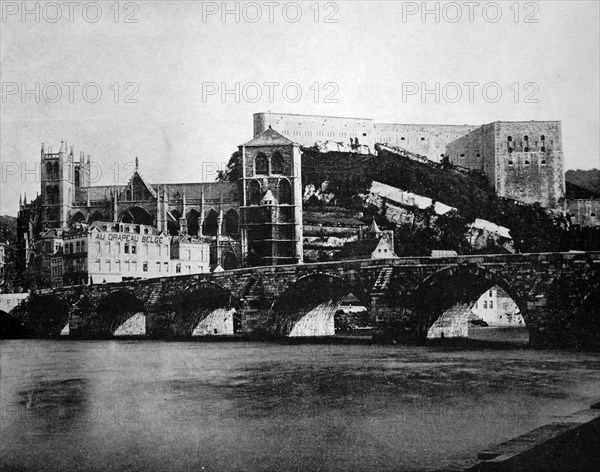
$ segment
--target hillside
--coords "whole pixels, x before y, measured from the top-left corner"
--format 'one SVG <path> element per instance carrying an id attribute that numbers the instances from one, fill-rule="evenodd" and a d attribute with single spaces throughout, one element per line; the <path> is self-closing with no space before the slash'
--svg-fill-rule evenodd
<path id="1" fill-rule="evenodd" d="M 600 196 L 600 170 L 596 169 L 586 170 L 581 170 L 568 170 L 565 175 L 566 182 L 595 193 Z"/>

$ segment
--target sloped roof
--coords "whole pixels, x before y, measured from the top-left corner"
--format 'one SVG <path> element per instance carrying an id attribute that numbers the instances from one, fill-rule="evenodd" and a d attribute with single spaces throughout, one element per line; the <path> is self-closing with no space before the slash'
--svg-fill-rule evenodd
<path id="1" fill-rule="evenodd" d="M 151 184 L 150 186 L 137 169 L 136 170 L 129 181 L 126 187 L 129 187 L 135 179 L 137 177 L 141 180 L 142 184 L 146 187 L 150 194 L 155 198 L 157 198 L 157 192 Z"/>
<path id="2" fill-rule="evenodd" d="M 379 244 L 380 240 L 378 239 L 372 239 L 366 240 L 367 239 L 353 242 L 346 243 L 341 250 L 338 255 L 338 259 L 351 259 L 370 258 L 370 257 L 376 249 Z"/>
<path id="3" fill-rule="evenodd" d="M 285 137 L 270 127 L 259 135 L 243 145 L 243 146 L 250 147 L 268 146 L 277 145 L 287 145 L 294 144 L 294 142 Z"/>

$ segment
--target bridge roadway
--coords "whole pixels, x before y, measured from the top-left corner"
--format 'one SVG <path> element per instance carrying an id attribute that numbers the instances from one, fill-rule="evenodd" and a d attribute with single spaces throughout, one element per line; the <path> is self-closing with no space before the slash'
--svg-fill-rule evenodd
<path id="1" fill-rule="evenodd" d="M 472 302 L 495 284 L 504 288 L 517 304 L 530 331 L 531 343 L 538 344 L 569 342 L 573 344 L 599 344 L 600 270 L 600 252 L 574 252 L 504 255 L 474 255 L 437 258 L 421 257 L 378 260 L 363 260 L 250 268 L 214 273 L 175 276 L 118 283 L 34 290 L 25 302 L 10 313 L 10 317 L 17 320 L 28 337 L 57 337 L 68 322 L 70 336 L 87 338 L 110 337 L 120 325 L 136 313 L 145 314 L 145 336 L 152 338 L 183 338 L 191 336 L 194 328 L 209 312 L 219 308 L 235 309 L 235 332 L 244 335 L 287 335 L 291 326 L 310 310 L 327 301 L 339 301 L 349 293 L 354 294 L 369 310 L 377 338 L 400 340 L 424 340 L 428 329 L 445 310 L 458 303 Z"/>

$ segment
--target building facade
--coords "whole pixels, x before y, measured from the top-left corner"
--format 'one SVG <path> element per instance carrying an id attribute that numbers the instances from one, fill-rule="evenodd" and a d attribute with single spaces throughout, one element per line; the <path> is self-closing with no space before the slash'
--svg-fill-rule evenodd
<path id="1" fill-rule="evenodd" d="M 531 121 L 527 122 L 496 122 L 482 126 L 447 145 L 446 152 L 451 163 L 468 169 L 481 171 L 486 174 L 498 195 L 531 204 L 538 203 L 547 208 L 555 208 L 562 204 L 565 194 L 561 123 L 557 121 Z"/>
<path id="2" fill-rule="evenodd" d="M 254 118 L 254 133 L 255 137 L 267 130 L 270 126 L 286 137 L 303 146 L 312 147 L 318 142 L 330 141 L 346 143 L 350 145 L 365 145 L 373 152 L 376 143 L 394 145 L 416 154 L 422 155 L 435 162 L 439 162 L 445 153 L 447 144 L 477 128 L 477 126 L 467 125 L 404 124 L 386 123 L 376 123 L 372 118 L 358 118 L 312 115 L 269 113 L 255 113 Z"/>
<path id="3" fill-rule="evenodd" d="M 240 147 L 242 155 L 242 179 L 243 195 L 242 218 L 242 239 L 245 250 L 245 258 L 250 266 L 289 264 L 295 264 L 303 262 L 302 206 L 303 198 L 301 176 L 301 158 L 299 145 L 269 127 L 265 132 Z"/>

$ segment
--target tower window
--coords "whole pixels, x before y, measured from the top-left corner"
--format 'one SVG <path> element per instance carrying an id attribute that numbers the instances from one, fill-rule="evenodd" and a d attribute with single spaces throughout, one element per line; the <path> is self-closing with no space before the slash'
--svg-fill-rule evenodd
<path id="1" fill-rule="evenodd" d="M 286 179 L 279 180 L 278 189 L 278 196 L 279 204 L 292 204 L 292 190 L 290 182 Z"/>
<path id="2" fill-rule="evenodd" d="M 530 150 L 530 148 L 526 146 L 524 149 L 524 152 L 529 152 Z"/>
<path id="3" fill-rule="evenodd" d="M 247 195 L 249 205 L 257 205 L 260 201 L 261 187 L 259 182 L 253 179 L 248 185 L 248 197 Z"/>
<path id="4" fill-rule="evenodd" d="M 275 174 L 282 174 L 283 172 L 284 165 L 284 161 L 283 157 L 280 152 L 275 152 L 272 157 L 271 164 L 272 173 Z"/>
<path id="5" fill-rule="evenodd" d="M 528 137 L 526 134 L 524 137 L 524 141 L 527 142 L 528 141 Z"/>
<path id="6" fill-rule="evenodd" d="M 528 166 L 530 165 L 530 161 L 529 160 L 525 160 L 524 164 L 526 165 L 524 166 Z"/>
<path id="7" fill-rule="evenodd" d="M 545 166 L 546 164 L 546 160 L 542 160 L 541 163 L 542 166 Z"/>
<path id="8" fill-rule="evenodd" d="M 512 147 L 508 147 L 508 152 L 511 153 L 513 152 L 513 148 Z"/>
<path id="9" fill-rule="evenodd" d="M 546 149 L 543 145 L 541 148 L 541 152 L 546 152 Z"/>
<path id="10" fill-rule="evenodd" d="M 508 136 L 507 140 L 508 142 L 512 142 L 512 136 Z"/>
<path id="11" fill-rule="evenodd" d="M 540 139 L 542 140 L 540 141 L 545 141 L 545 135 L 541 135 Z"/>
<path id="12" fill-rule="evenodd" d="M 425 137 L 421 137 L 421 141 L 425 141 Z"/>
<path id="13" fill-rule="evenodd" d="M 255 173 L 257 174 L 261 174 L 265 175 L 269 173 L 269 164 L 268 159 L 266 155 L 262 153 L 260 153 L 256 156 L 255 161 Z"/>

